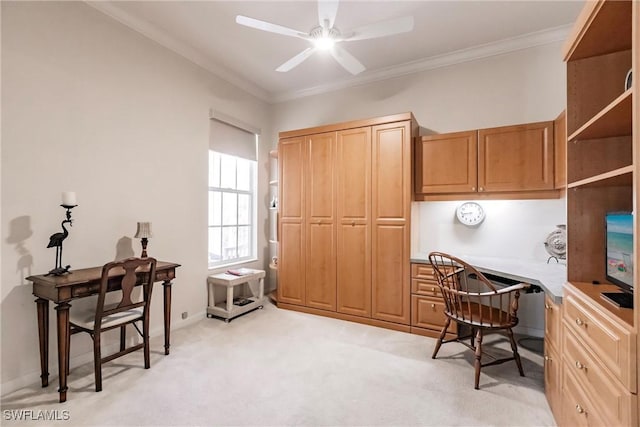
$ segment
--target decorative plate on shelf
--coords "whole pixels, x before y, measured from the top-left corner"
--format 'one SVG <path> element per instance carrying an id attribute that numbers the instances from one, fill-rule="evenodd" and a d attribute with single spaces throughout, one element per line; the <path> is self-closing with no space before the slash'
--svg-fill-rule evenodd
<path id="1" fill-rule="evenodd" d="M 557 259 L 566 259 L 566 243 L 567 239 L 566 230 L 566 225 L 562 224 L 557 226 L 556 230 L 552 231 L 546 238 L 544 243 L 546 251 L 550 254 L 551 257 L 555 257 Z"/>

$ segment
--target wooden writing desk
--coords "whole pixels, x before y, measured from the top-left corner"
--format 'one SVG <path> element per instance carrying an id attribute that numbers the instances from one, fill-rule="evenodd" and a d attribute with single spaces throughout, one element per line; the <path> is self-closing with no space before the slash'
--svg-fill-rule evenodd
<path id="1" fill-rule="evenodd" d="M 70 347 L 69 322 L 69 302 L 75 299 L 87 297 L 98 293 L 102 274 L 102 266 L 71 271 L 69 275 L 53 276 L 37 275 L 26 278 L 33 283 L 33 295 L 36 296 L 40 354 L 42 387 L 48 387 L 48 348 L 49 326 L 49 301 L 56 303 L 57 321 L 59 385 L 60 402 L 66 402 L 67 378 L 69 370 L 69 351 Z M 164 339 L 165 355 L 169 355 L 170 339 L 171 293 L 171 280 L 175 278 L 175 271 L 179 264 L 157 261 L 156 276 L 152 282 L 163 282 L 164 292 Z M 113 274 L 114 281 L 109 280 L 108 291 L 119 290 L 119 275 Z M 142 270 L 138 273 L 137 286 L 147 281 L 148 271 Z"/>

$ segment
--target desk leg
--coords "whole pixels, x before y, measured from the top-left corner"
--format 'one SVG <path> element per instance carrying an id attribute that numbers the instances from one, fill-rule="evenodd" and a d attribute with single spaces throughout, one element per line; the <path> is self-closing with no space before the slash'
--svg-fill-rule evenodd
<path id="1" fill-rule="evenodd" d="M 57 312 L 57 327 L 58 349 L 59 386 L 59 400 L 61 403 L 66 401 L 67 384 L 69 352 L 69 312 L 70 304 L 64 302 L 59 304 L 54 308 Z"/>
<path id="2" fill-rule="evenodd" d="M 164 327 L 165 349 L 165 355 L 169 355 L 170 341 L 170 333 L 171 311 L 171 281 L 163 281 L 164 293 Z"/>
<path id="3" fill-rule="evenodd" d="M 48 378 L 49 374 L 48 369 L 48 356 L 49 334 L 49 301 L 42 298 L 37 298 L 35 301 L 37 305 L 37 312 L 40 354 L 41 374 L 41 379 L 42 387 L 48 387 Z"/>

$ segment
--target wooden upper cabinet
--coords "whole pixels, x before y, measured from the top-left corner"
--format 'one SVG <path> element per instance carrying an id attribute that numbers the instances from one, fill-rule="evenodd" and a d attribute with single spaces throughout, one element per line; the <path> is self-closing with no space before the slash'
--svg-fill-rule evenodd
<path id="1" fill-rule="evenodd" d="M 475 192 L 477 187 L 477 131 L 468 131 L 419 137 L 416 142 L 415 165 L 415 174 L 416 192 L 427 194 L 446 193 Z"/>
<path id="2" fill-rule="evenodd" d="M 554 156 L 553 121 L 487 129 L 483 129 L 478 132 L 478 192 L 550 190 L 554 188 Z"/>

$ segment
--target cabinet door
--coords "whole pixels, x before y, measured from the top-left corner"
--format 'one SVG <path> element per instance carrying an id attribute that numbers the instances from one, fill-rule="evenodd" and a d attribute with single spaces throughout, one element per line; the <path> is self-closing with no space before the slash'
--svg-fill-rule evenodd
<path id="1" fill-rule="evenodd" d="M 469 131 L 427 136 L 416 139 L 415 173 L 416 187 L 416 193 L 428 194 L 470 192 L 475 192 L 477 187 L 477 131 Z"/>
<path id="2" fill-rule="evenodd" d="M 554 189 L 554 155 L 553 122 L 542 122 L 529 124 L 479 130 L 478 159 L 478 191 L 482 192 L 497 191 L 512 191 L 543 190 Z"/>
<path id="3" fill-rule="evenodd" d="M 306 163 L 305 167 L 307 183 L 305 190 L 306 216 L 306 257 L 305 266 L 306 274 L 305 281 L 306 285 L 305 302 L 306 306 L 315 308 L 336 311 L 336 276 L 335 173 L 336 132 L 306 136 Z"/>
<path id="4" fill-rule="evenodd" d="M 410 122 L 401 122 L 372 127 L 373 148 L 372 162 L 372 318 L 398 323 L 409 324 L 410 305 L 410 267 L 409 244 L 411 189 L 411 133 Z"/>
<path id="5" fill-rule="evenodd" d="M 566 172 L 567 166 L 567 130 L 566 111 L 563 111 L 554 121 L 554 184 L 555 182 L 554 188 L 559 189 L 565 188 L 567 183 L 567 176 Z"/>
<path id="6" fill-rule="evenodd" d="M 280 239 L 279 248 L 279 282 L 277 290 L 278 294 L 278 302 L 303 305 L 305 301 L 305 250 L 304 239 L 305 235 L 304 222 L 304 162 L 306 149 L 304 137 L 279 140 L 279 193 L 280 197 L 279 210 L 279 235 Z"/>
<path id="7" fill-rule="evenodd" d="M 371 127 L 366 127 L 338 132 L 337 147 L 337 284 L 337 312 L 366 317 L 371 317 L 371 150 Z"/>

